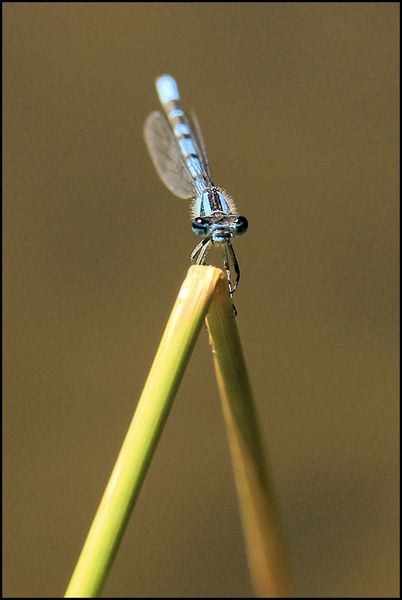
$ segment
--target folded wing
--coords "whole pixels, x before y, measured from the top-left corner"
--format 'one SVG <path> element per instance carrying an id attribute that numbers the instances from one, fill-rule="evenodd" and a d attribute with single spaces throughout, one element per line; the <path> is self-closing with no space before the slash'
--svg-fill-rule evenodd
<path id="1" fill-rule="evenodd" d="M 149 153 L 155 168 L 160 178 L 167 188 L 175 195 L 180 198 L 189 199 L 194 197 L 194 189 L 191 178 L 188 172 L 176 140 L 166 120 L 159 111 L 155 111 L 148 115 L 144 125 L 144 139 Z"/>

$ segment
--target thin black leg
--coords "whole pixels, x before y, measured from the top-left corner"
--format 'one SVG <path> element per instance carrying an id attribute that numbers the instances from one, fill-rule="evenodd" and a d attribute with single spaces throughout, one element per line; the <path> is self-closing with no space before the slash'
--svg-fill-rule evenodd
<path id="1" fill-rule="evenodd" d="M 232 290 L 232 294 L 235 291 L 239 283 L 240 277 L 240 270 L 238 262 L 233 248 L 230 242 L 228 242 L 227 246 L 231 257 L 234 269 L 236 275 L 236 279 L 235 284 Z"/>
<path id="2" fill-rule="evenodd" d="M 192 264 L 200 265 L 204 264 L 206 256 L 210 246 L 209 246 L 211 241 L 210 238 L 205 238 L 196 246 L 191 255 L 191 260 Z"/>

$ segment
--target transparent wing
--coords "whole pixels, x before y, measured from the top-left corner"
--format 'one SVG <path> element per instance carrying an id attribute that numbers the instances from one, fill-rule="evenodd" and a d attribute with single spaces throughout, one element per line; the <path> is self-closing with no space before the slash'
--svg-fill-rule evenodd
<path id="1" fill-rule="evenodd" d="M 213 182 L 210 164 L 207 155 L 205 142 L 202 133 L 200 125 L 198 119 L 194 110 L 192 109 L 190 112 L 194 133 L 194 136 L 201 155 L 206 173 L 211 183 Z"/>
<path id="2" fill-rule="evenodd" d="M 149 153 L 155 168 L 160 178 L 167 188 L 175 195 L 184 199 L 189 199 L 194 197 L 194 189 L 191 178 L 188 173 L 177 143 L 173 133 L 164 117 L 157 111 L 153 111 L 147 118 L 144 125 L 144 139 Z"/>

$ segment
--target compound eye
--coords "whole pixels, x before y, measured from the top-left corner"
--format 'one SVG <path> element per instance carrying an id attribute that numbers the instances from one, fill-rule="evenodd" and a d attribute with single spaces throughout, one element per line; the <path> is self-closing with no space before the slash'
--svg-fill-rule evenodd
<path id="1" fill-rule="evenodd" d="M 247 230 L 248 226 L 248 222 L 246 218 L 243 216 L 239 216 L 233 221 L 234 235 L 240 235 L 244 234 Z"/>
<path id="2" fill-rule="evenodd" d="M 192 229 L 195 234 L 201 236 L 207 236 L 209 233 L 209 224 L 207 220 L 201 217 L 198 217 L 192 220 Z"/>

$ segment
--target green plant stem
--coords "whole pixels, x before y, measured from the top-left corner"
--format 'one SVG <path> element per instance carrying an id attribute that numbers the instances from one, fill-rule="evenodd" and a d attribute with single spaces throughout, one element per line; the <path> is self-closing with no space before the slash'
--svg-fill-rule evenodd
<path id="1" fill-rule="evenodd" d="M 66 592 L 65 597 L 95 597 L 99 595 L 122 536 L 168 414 L 172 402 L 182 377 L 194 344 L 211 301 L 218 281 L 223 277 L 221 270 L 211 266 L 205 267 L 191 267 L 180 290 L 150 371 L 132 421 L 126 436 L 119 455 Z"/>
<path id="2" fill-rule="evenodd" d="M 211 307 L 206 319 L 213 354 L 215 370 L 219 388 L 231 454 L 245 537 L 251 578 L 257 595 L 261 597 L 291 597 L 277 508 L 265 461 L 265 456 L 257 418 L 235 318 L 232 318 L 232 308 L 226 283 L 220 282 L 217 287 Z"/>

